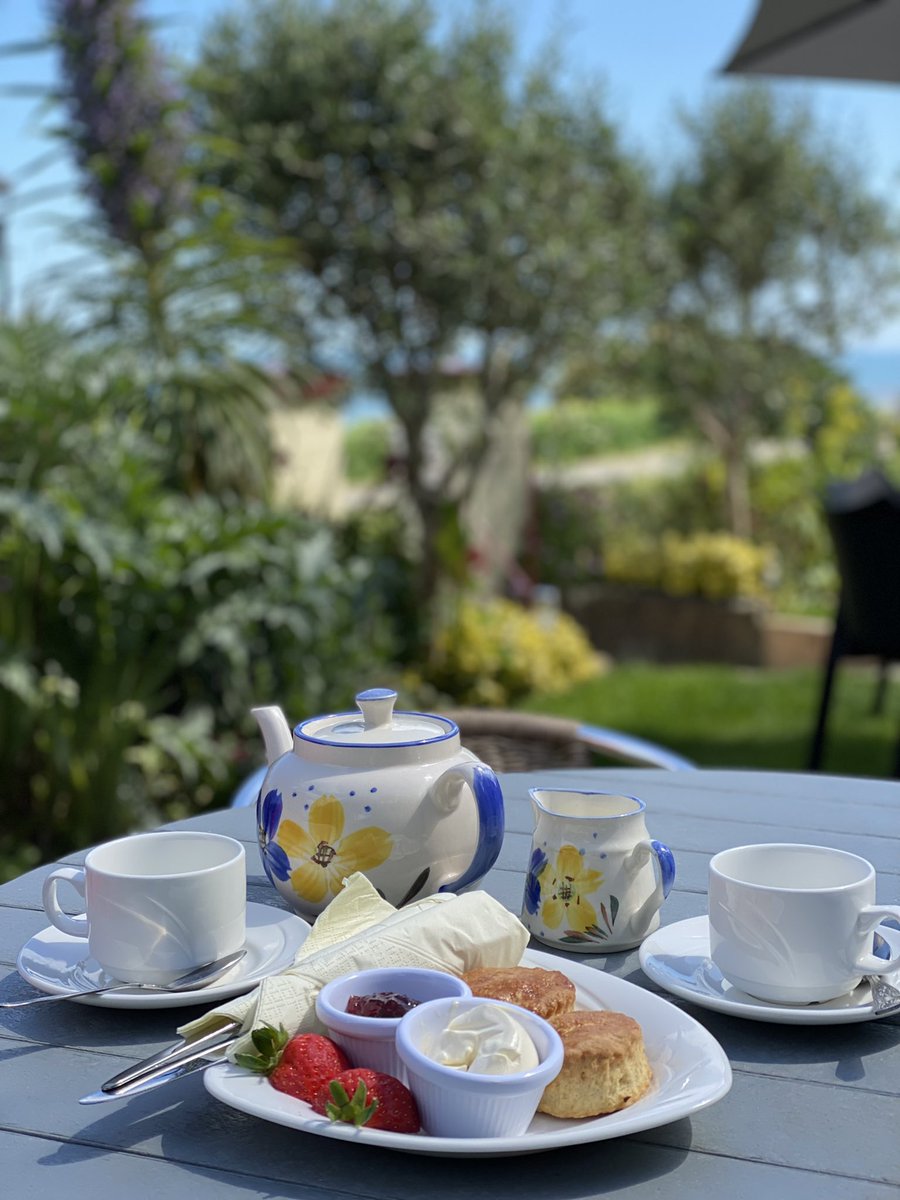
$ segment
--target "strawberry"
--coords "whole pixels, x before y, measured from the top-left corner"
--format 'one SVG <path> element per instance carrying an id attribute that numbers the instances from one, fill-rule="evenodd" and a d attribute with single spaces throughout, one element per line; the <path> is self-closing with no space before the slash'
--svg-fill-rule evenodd
<path id="1" fill-rule="evenodd" d="M 315 1111 L 332 1119 L 397 1133 L 417 1133 L 420 1128 L 420 1118 L 415 1100 L 408 1088 L 394 1076 L 364 1068 L 351 1068 L 342 1072 L 320 1089 L 311 1103 Z"/>
<path id="2" fill-rule="evenodd" d="M 349 1067 L 350 1063 L 343 1051 L 328 1037 L 317 1034 L 301 1034 L 289 1039 L 285 1030 L 264 1026 L 252 1034 L 256 1055 L 236 1055 L 235 1062 L 239 1065 L 268 1076 L 270 1084 L 278 1090 L 304 1101 L 311 1102 L 322 1086 Z"/>
<path id="3" fill-rule="evenodd" d="M 287 1045 L 278 1064 L 269 1076 L 269 1081 L 276 1089 L 311 1103 L 323 1085 L 350 1066 L 349 1060 L 343 1051 L 328 1037 L 317 1034 L 302 1034 L 293 1038 Z"/>

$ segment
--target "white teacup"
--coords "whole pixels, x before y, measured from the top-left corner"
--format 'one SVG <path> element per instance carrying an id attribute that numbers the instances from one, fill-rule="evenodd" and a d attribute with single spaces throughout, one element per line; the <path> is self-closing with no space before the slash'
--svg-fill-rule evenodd
<path id="1" fill-rule="evenodd" d="M 110 974 L 123 982 L 165 984 L 197 966 L 241 948 L 245 940 L 246 890 L 245 853 L 242 843 L 222 835 L 190 831 L 173 831 L 129 836 L 97 846 L 86 855 L 84 868 L 64 867 L 56 869 L 44 880 L 42 902 L 51 923 L 64 933 L 87 939 L 91 956 Z M 62 911 L 56 894 L 60 882 L 68 882 L 85 901 L 86 916 L 71 916 Z"/>
<path id="2" fill-rule="evenodd" d="M 714 855 L 709 866 L 709 930 L 712 961 L 730 983 L 754 997 L 780 1004 L 804 1004 L 824 1001 L 850 993 L 865 974 L 887 974 L 900 968 L 900 959 L 884 960 L 871 953 L 873 929 L 886 917 L 900 918 L 900 906 L 876 904 L 876 876 L 872 864 L 857 855 L 824 846 L 774 843 L 736 847 Z"/>

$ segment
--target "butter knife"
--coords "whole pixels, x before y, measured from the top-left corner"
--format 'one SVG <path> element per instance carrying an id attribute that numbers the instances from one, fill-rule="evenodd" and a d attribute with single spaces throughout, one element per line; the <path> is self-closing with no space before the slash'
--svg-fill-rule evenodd
<path id="1" fill-rule="evenodd" d="M 95 1104 L 125 1098 L 146 1092 L 213 1064 L 208 1059 L 209 1054 L 226 1049 L 240 1037 L 240 1022 L 233 1021 L 209 1034 L 189 1041 L 181 1041 L 110 1078 L 98 1090 L 79 1099 L 80 1104 Z"/>

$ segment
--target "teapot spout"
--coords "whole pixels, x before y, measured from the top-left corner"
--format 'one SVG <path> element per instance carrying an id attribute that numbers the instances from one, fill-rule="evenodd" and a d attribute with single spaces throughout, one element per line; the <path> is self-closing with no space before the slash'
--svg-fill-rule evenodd
<path id="1" fill-rule="evenodd" d="M 276 706 L 254 707 L 251 712 L 258 724 L 264 740 L 268 766 L 293 748 L 293 741 L 290 727 L 282 710 Z"/>

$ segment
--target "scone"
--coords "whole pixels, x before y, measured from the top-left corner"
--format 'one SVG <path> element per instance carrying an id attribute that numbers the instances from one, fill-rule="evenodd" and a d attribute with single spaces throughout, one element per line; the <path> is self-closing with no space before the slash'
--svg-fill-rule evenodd
<path id="1" fill-rule="evenodd" d="M 470 987 L 474 996 L 516 1004 L 548 1019 L 570 1012 L 575 1005 L 576 991 L 574 984 L 560 971 L 537 968 L 514 967 L 510 968 L 479 968 L 464 974 L 462 978 Z"/>
<path id="2" fill-rule="evenodd" d="M 545 1089 L 538 1108 L 539 1112 L 563 1118 L 579 1118 L 609 1114 L 634 1103 L 646 1093 L 652 1081 L 652 1072 L 646 1055 L 641 1027 L 634 1019 L 622 1013 L 605 1011 L 573 1011 L 551 1019 L 563 1042 L 564 1060 L 560 1074 Z"/>

